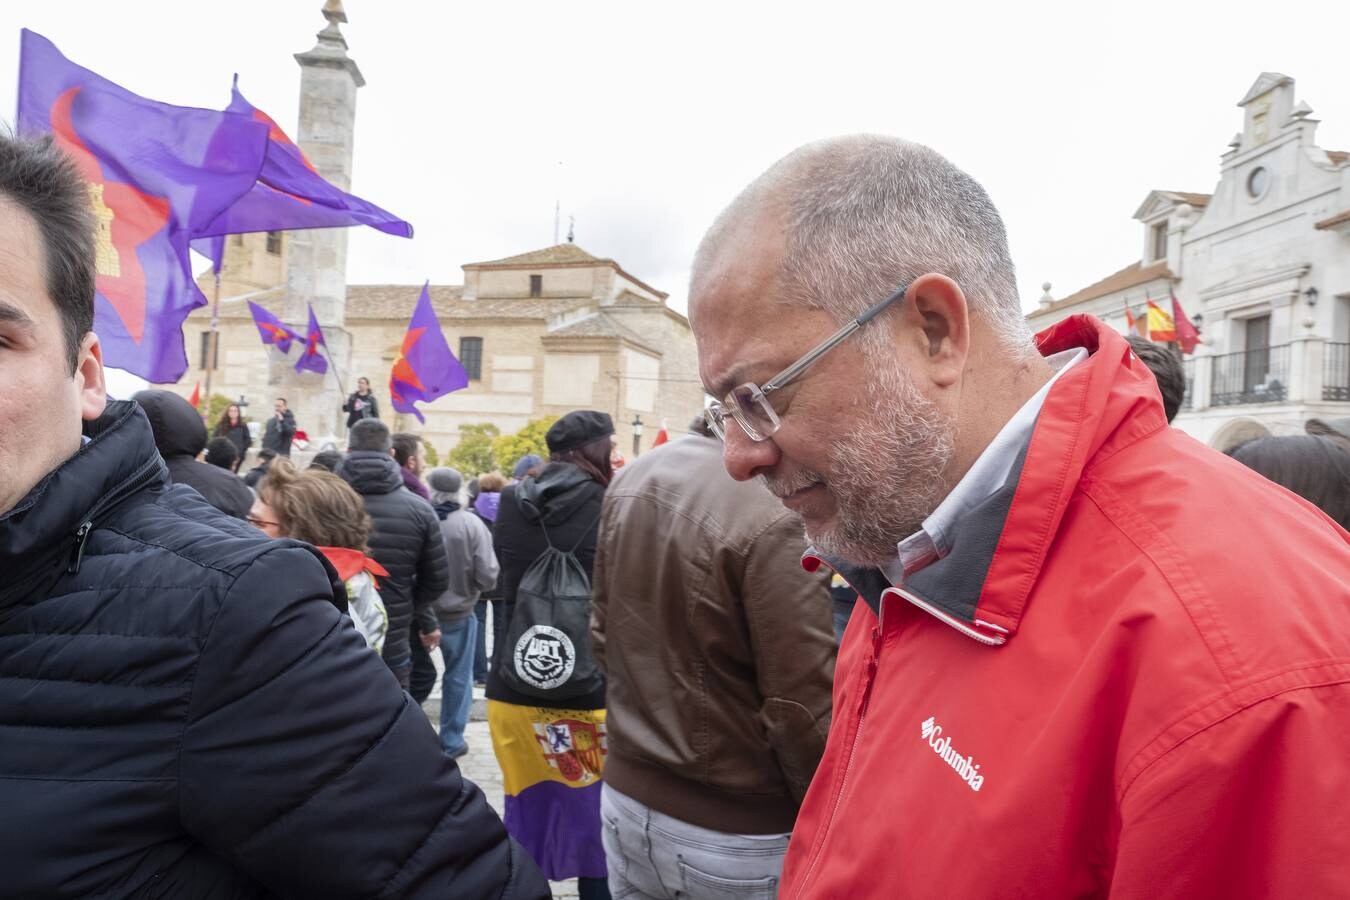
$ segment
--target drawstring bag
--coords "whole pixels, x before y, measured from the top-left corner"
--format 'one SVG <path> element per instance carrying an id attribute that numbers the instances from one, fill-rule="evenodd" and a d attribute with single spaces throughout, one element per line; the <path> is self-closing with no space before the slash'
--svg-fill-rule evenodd
<path id="1" fill-rule="evenodd" d="M 541 518 L 540 522 L 548 547 L 525 571 L 518 586 L 516 601 L 498 663 L 498 674 L 509 688 L 523 695 L 549 700 L 563 700 L 588 694 L 602 687 L 603 677 L 591 652 L 589 633 L 591 590 L 590 579 L 574 552 L 595 526 L 595 521 L 583 533 L 581 538 L 569 551 L 554 547 Z"/>

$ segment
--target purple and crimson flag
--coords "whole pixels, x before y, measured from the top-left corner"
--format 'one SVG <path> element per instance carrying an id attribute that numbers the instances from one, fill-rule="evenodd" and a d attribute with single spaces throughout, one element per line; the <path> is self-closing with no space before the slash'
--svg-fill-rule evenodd
<path id="1" fill-rule="evenodd" d="M 274 315 L 256 303 L 249 301 L 248 305 L 255 324 L 259 331 L 261 339 L 264 344 L 274 345 L 284 354 L 288 354 L 293 341 L 297 342 L 301 340 L 301 336 L 288 326 L 283 323 Z"/>
<path id="2" fill-rule="evenodd" d="M 366 225 L 396 236 L 411 237 L 414 230 L 409 223 L 378 207 L 335 186 L 322 177 L 297 146 L 270 116 L 250 104 L 239 91 L 236 76 L 228 112 L 245 117 L 267 128 L 268 138 L 266 154 L 256 184 L 203 230 L 194 233 L 194 237 L 206 237 L 225 234 Z M 197 250 L 212 257 L 214 266 L 219 267 L 219 245 L 212 247 L 200 241 Z"/>
<path id="3" fill-rule="evenodd" d="M 392 406 L 397 412 L 413 414 L 421 422 L 425 422 L 424 415 L 414 406 L 415 402 L 429 402 L 439 397 L 467 386 L 469 381 L 466 371 L 451 351 L 434 312 L 427 282 L 424 286 L 411 318 L 400 352 L 393 365 L 389 384 Z"/>
<path id="4" fill-rule="evenodd" d="M 305 339 L 305 346 L 295 366 L 296 373 L 306 370 L 315 372 L 319 374 L 325 374 L 328 369 L 328 360 L 318 352 L 320 345 L 326 352 L 328 349 L 324 337 L 311 304 L 310 303 L 308 324 Z"/>
<path id="5" fill-rule="evenodd" d="M 145 99 L 66 59 L 49 40 L 27 29 L 22 30 L 17 124 L 23 134 L 51 133 L 57 145 L 71 157 L 88 184 L 96 231 L 95 329 L 101 340 L 105 362 L 157 383 L 175 382 L 189 367 L 180 330 L 189 311 L 207 302 L 192 278 L 188 241 L 254 188 L 269 144 L 266 124 L 239 115 L 170 105 Z"/>

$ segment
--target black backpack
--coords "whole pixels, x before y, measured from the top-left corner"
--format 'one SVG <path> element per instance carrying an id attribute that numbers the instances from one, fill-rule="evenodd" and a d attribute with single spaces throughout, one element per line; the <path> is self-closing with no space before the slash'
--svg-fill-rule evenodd
<path id="1" fill-rule="evenodd" d="M 603 678 L 591 651 L 589 633 L 591 581 L 574 553 L 598 522 L 592 522 L 571 550 L 562 550 L 553 546 L 541 518 L 540 522 L 548 547 L 522 575 L 502 650 L 498 658 L 498 674 L 509 688 L 523 695 L 556 701 L 590 694 L 603 686 Z"/>

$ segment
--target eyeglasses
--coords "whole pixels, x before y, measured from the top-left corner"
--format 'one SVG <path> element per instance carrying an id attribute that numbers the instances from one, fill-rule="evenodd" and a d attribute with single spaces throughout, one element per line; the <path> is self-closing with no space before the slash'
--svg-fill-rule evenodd
<path id="1" fill-rule="evenodd" d="M 849 322 L 817 346 L 761 386 L 748 382 L 732 389 L 721 401 L 714 401 L 705 409 L 705 418 L 710 428 L 720 439 L 725 440 L 728 419 L 733 418 L 752 441 L 761 442 L 773 435 L 780 427 L 779 417 L 768 400 L 768 395 L 793 381 L 821 357 L 876 317 L 891 305 L 905 296 L 910 285 L 906 284 Z"/>

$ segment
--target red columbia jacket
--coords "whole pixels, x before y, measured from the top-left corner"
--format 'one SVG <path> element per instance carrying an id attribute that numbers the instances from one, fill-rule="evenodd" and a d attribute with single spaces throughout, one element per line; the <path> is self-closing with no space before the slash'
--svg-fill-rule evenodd
<path id="1" fill-rule="evenodd" d="M 1119 335 L 1095 319 L 1078 315 L 1038 335 L 1043 354 L 1083 346 L 1092 354 L 1063 375 L 1048 394 L 1027 450 L 1004 488 L 963 519 L 951 553 L 892 588 L 877 572 L 838 568 L 861 595 L 838 658 L 828 745 L 795 827 L 783 874 L 782 898 L 1197 897 L 1350 897 L 1350 536 L 1310 504 L 1166 425 L 1155 381 Z"/>

